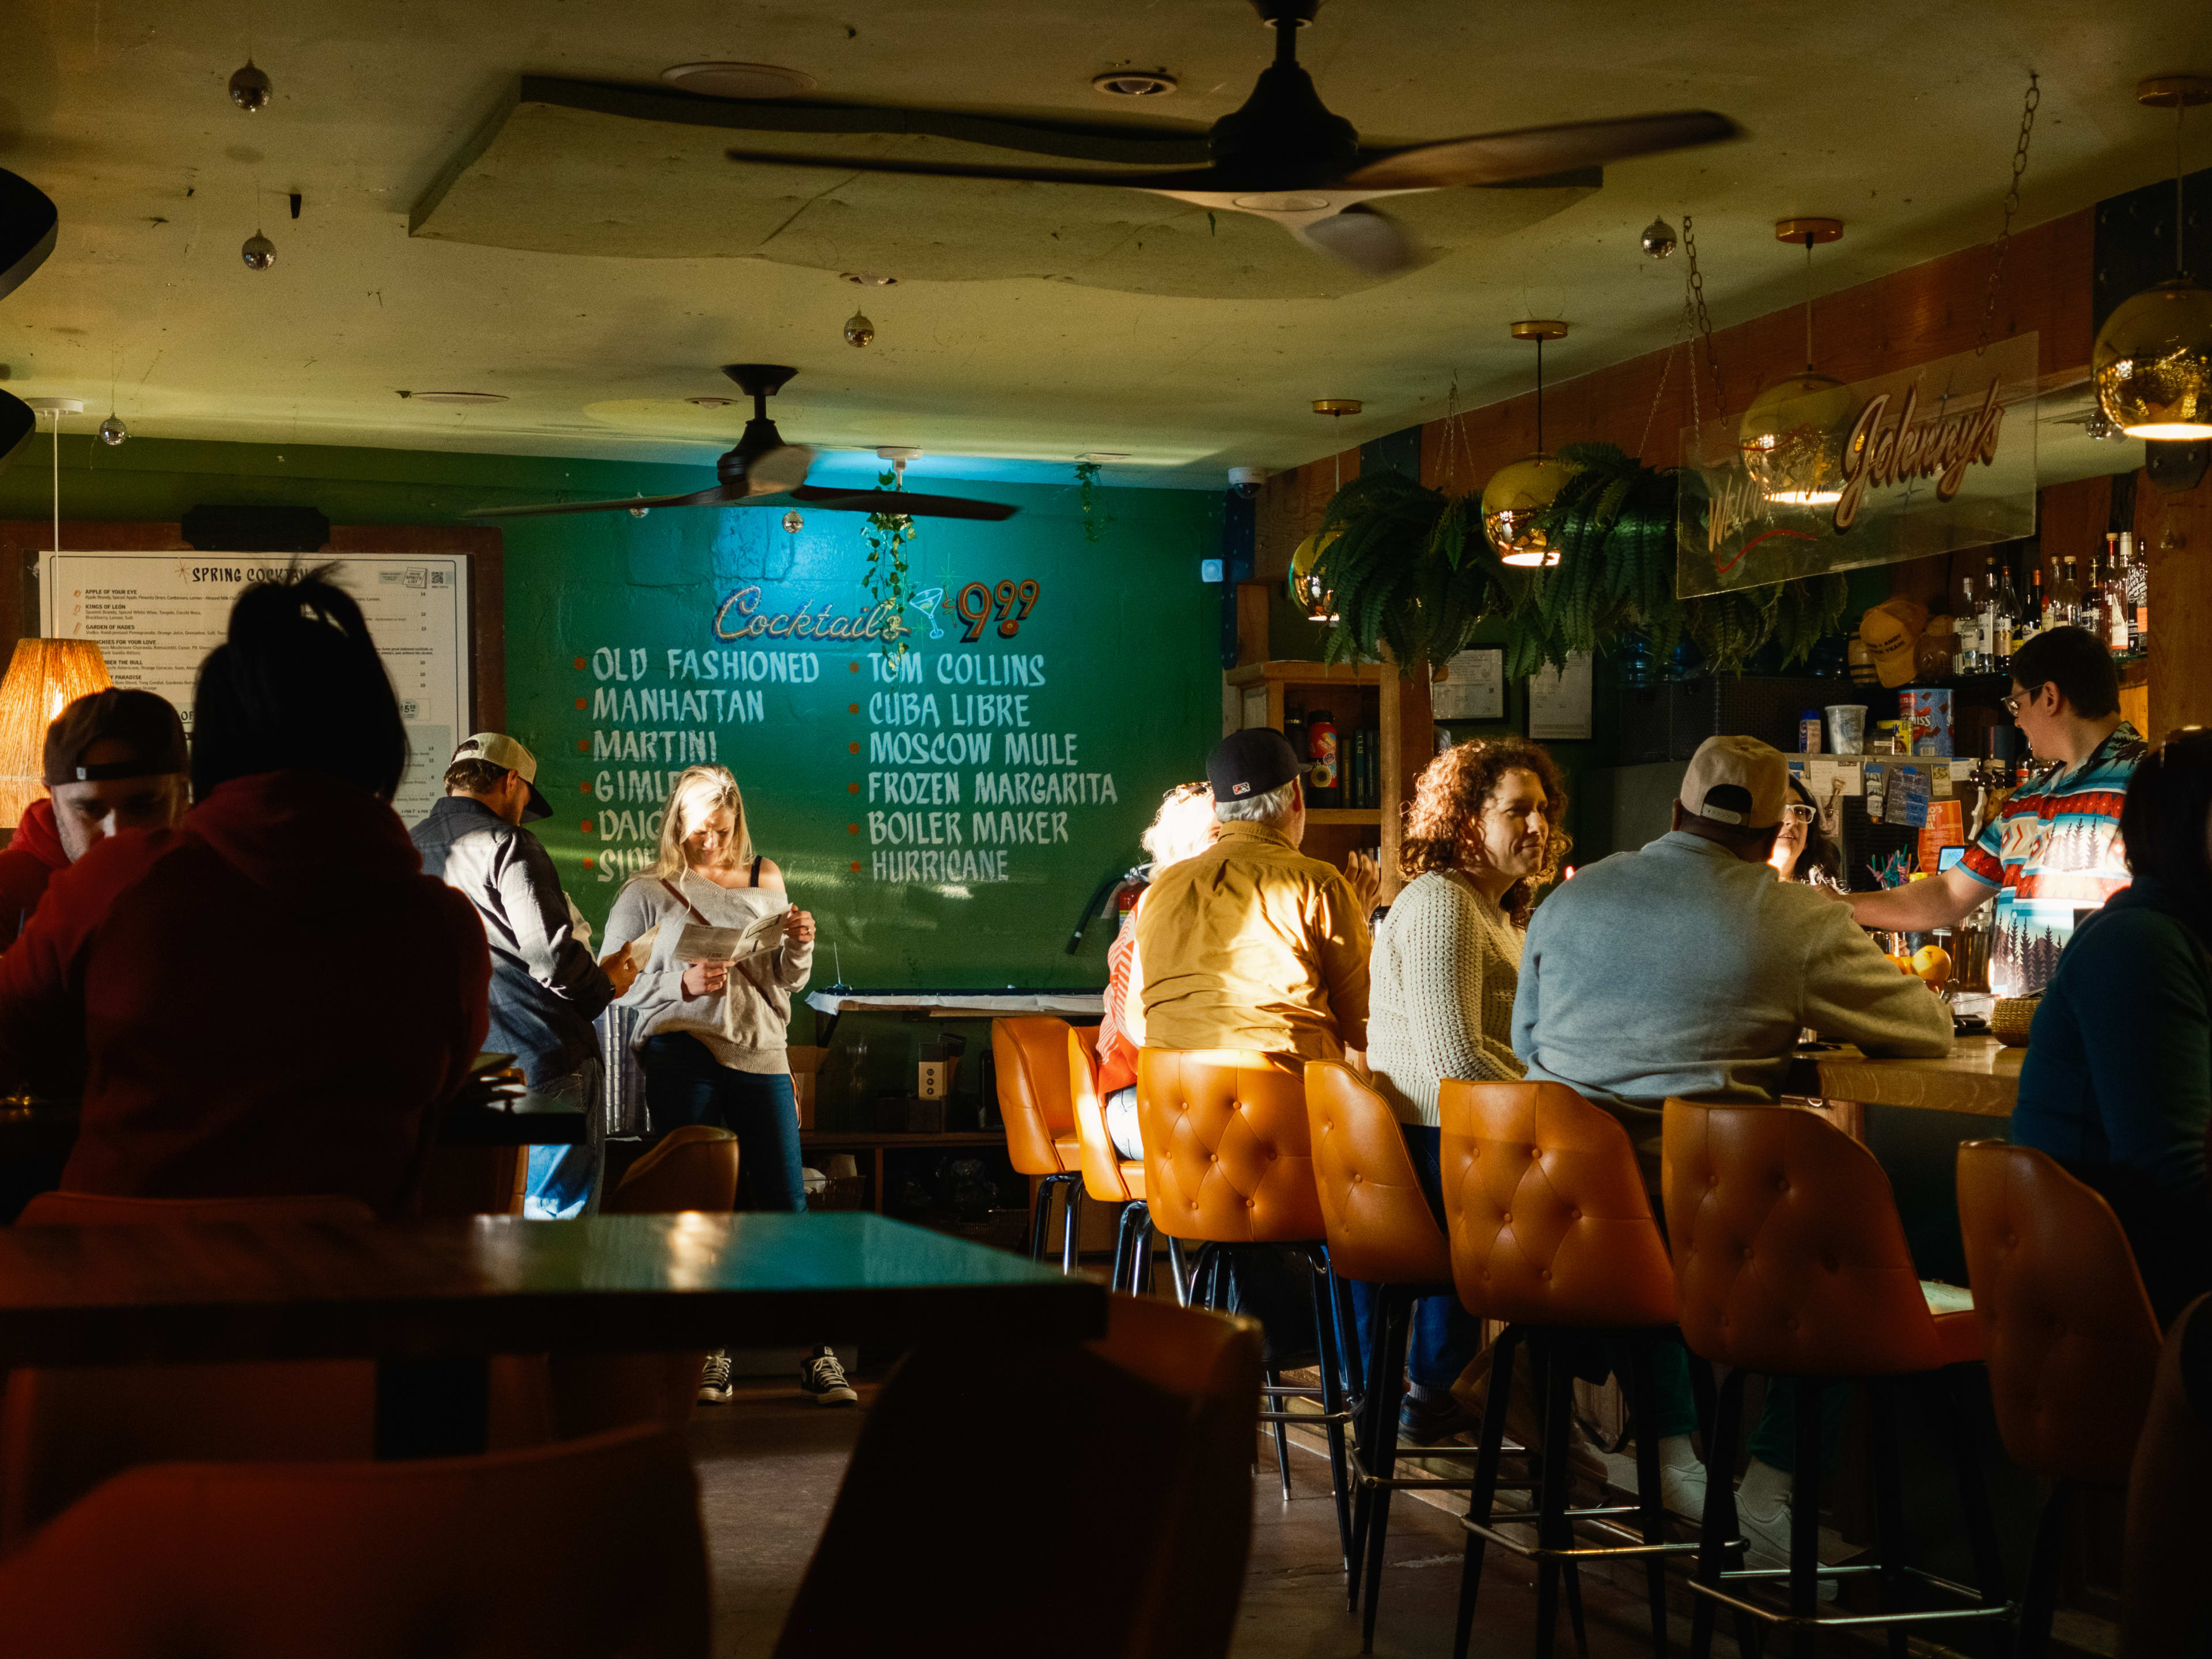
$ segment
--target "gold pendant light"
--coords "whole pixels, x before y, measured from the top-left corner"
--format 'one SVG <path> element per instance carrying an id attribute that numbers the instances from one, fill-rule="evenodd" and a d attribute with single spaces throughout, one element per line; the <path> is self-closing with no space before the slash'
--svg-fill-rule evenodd
<path id="1" fill-rule="evenodd" d="M 1512 338 L 1535 341 L 1537 347 L 1535 422 L 1536 453 L 1504 467 L 1492 477 L 1483 493 L 1481 506 L 1485 532 L 1504 564 L 1526 568 L 1558 564 L 1559 556 L 1540 521 L 1563 487 L 1580 469 L 1542 450 L 1542 350 L 1544 341 L 1565 337 L 1569 324 L 1557 319 L 1526 319 L 1511 324 Z"/>
<path id="2" fill-rule="evenodd" d="M 1851 394 L 1842 383 L 1815 370 L 1813 344 L 1812 248 L 1818 243 L 1838 241 L 1843 234 L 1842 221 L 1827 218 L 1795 218 L 1777 222 L 1777 240 L 1802 245 L 1806 250 L 1806 369 L 1771 384 L 1754 398 L 1740 422 L 1739 438 L 1749 476 L 1766 501 L 1796 507 L 1829 506 L 1841 499 L 1844 455 L 1852 411 Z"/>
<path id="3" fill-rule="evenodd" d="M 2139 103 L 2176 112 L 2175 215 L 2175 276 L 2132 296 L 2112 313 L 2099 332 L 2093 352 L 2093 372 L 2100 408 L 2106 419 L 2131 438 L 2185 441 L 2212 439 L 2212 293 L 2190 277 L 2185 260 L 2182 129 L 2187 107 L 2212 101 L 2212 76 L 2179 76 L 2145 79 L 2136 88 Z"/>

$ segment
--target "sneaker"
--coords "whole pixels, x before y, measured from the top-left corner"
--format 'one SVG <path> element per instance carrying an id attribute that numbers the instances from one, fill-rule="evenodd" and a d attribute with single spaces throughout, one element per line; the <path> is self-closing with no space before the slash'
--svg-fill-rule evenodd
<path id="1" fill-rule="evenodd" d="M 822 1406 L 850 1406 L 857 1403 L 857 1393 L 849 1383 L 837 1358 L 830 1348 L 821 1348 L 805 1363 L 800 1370 L 799 1384 L 800 1391 Z"/>
<path id="2" fill-rule="evenodd" d="M 1698 1525 L 1702 1523 L 1707 1491 L 1707 1470 L 1702 1463 L 1694 1463 L 1680 1467 L 1662 1465 L 1660 1478 L 1662 1507 L 1668 1512 Z"/>
<path id="3" fill-rule="evenodd" d="M 1482 1417 L 1447 1390 L 1433 1393 L 1423 1399 L 1409 1393 L 1403 1401 L 1399 1415 L 1399 1432 L 1401 1443 L 1425 1445 L 1446 1439 L 1470 1438 L 1479 1432 Z"/>
<path id="4" fill-rule="evenodd" d="M 711 1352 L 705 1356 L 698 1386 L 696 1399 L 701 1404 L 726 1404 L 732 1400 L 733 1391 L 732 1360 L 726 1349 Z"/>
<path id="5" fill-rule="evenodd" d="M 1736 1508 L 1739 1532 L 1747 1543 L 1745 1565 L 1753 1569 L 1786 1569 L 1790 1565 L 1792 1505 L 1785 1501 L 1776 1511 L 1762 1514 L 1739 1499 Z M 1838 1581 L 1831 1577 L 1819 1579 L 1818 1600 L 1832 1603 L 1838 1597 Z M 1778 1589 L 1783 1581 L 1775 1581 Z"/>

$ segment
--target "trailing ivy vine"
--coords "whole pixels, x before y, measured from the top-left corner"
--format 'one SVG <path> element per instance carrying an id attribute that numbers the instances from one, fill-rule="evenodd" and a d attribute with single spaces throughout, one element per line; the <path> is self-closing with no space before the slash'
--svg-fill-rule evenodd
<path id="1" fill-rule="evenodd" d="M 863 586 L 872 605 L 886 608 L 884 613 L 894 625 L 901 620 L 913 592 L 905 549 L 917 533 L 912 515 L 880 511 L 869 514 L 863 526 L 863 540 L 868 550 Z M 878 489 L 903 492 L 902 471 L 895 468 L 883 471 L 878 478 Z M 902 630 L 893 644 L 890 642 L 890 628 L 885 628 L 886 648 L 891 654 L 902 654 L 908 647 Z"/>
<path id="2" fill-rule="evenodd" d="M 1544 521 L 1558 563 L 1527 571 L 1502 565 L 1482 531 L 1478 495 L 1451 497 L 1392 472 L 1367 474 L 1344 487 L 1327 506 L 1316 566 L 1339 612 L 1327 643 L 1329 661 L 1380 655 L 1384 647 L 1401 664 L 1440 664 L 1465 646 L 1480 623 L 1498 616 L 1507 621 L 1507 674 L 1520 677 L 1577 652 L 1611 652 L 1639 639 L 1662 660 L 1686 637 L 1715 672 L 1736 672 L 1771 642 L 1784 667 L 1805 659 L 1822 636 L 1837 629 L 1846 602 L 1846 579 L 1839 573 L 1684 600 L 1674 595 L 1677 472 L 1654 471 L 1609 444 L 1565 445 L 1560 458 L 1580 469 L 1561 490 Z"/>
<path id="3" fill-rule="evenodd" d="M 1074 468 L 1084 538 L 1086 542 L 1095 544 L 1103 539 L 1106 530 L 1113 521 L 1111 514 L 1099 509 L 1097 483 L 1102 470 L 1101 463 L 1084 459 L 1076 463 Z"/>

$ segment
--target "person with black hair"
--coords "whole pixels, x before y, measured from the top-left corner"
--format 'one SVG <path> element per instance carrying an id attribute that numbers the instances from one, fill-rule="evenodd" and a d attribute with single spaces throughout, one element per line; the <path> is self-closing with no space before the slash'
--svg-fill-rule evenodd
<path id="1" fill-rule="evenodd" d="M 2193 1297 L 2212 1287 L 2212 1201 L 2208 1201 L 2205 1137 L 2212 1115 L 2212 732 L 2191 727 L 2171 735 L 2136 769 L 2119 819 L 2133 882 L 2076 927 L 2036 1012 L 2010 1124 L 2010 1139 L 2045 1152 L 2106 1196 L 2126 1230 L 2160 1320 L 2169 1322 Z"/>
<path id="2" fill-rule="evenodd" d="M 2012 691 L 2002 702 L 2036 757 L 2057 764 L 2019 787 L 1952 869 L 1893 890 L 1850 894 L 1849 902 L 1858 923 L 1869 929 L 1922 932 L 1952 927 L 1993 896 L 1998 900 L 1990 964 L 1991 988 L 2006 996 L 2027 996 L 2042 990 L 2081 912 L 2094 910 L 2129 884 L 2119 822 L 2121 800 L 2146 745 L 2119 713 L 2118 672 L 2104 643 L 2083 629 L 2069 626 L 2047 629 L 2023 644 L 2011 657 Z"/>
<path id="3" fill-rule="evenodd" d="M 1784 805 L 1782 819 L 1768 862 L 1783 882 L 1799 882 L 1841 892 L 1848 890 L 1840 848 L 1823 832 L 1819 808 L 1807 785 L 1794 774 L 1789 779 L 1790 794 Z"/>
<path id="4" fill-rule="evenodd" d="M 398 706 L 358 605 L 319 569 L 249 586 L 233 607 L 226 640 L 203 663 L 196 688 L 191 774 L 197 803 L 173 830 L 128 831 L 104 841 L 52 879 L 44 902 L 0 964 L 0 1084 L 81 1090 L 81 1129 L 61 1180 L 68 1191 L 162 1197 L 346 1194 L 389 1214 L 407 1207 L 428 1142 L 428 1113 L 463 1086 L 488 1029 L 489 957 L 483 931 L 466 898 L 422 872 L 420 857 L 391 806 L 410 752 Z"/>

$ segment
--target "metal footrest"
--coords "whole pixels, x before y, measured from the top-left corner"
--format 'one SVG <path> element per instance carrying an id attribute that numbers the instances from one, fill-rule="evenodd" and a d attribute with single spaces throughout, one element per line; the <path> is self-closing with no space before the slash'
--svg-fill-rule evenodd
<path id="1" fill-rule="evenodd" d="M 1642 1516 L 1640 1508 L 1628 1504 L 1565 1510 L 1560 1517 L 1571 1526 L 1582 1525 L 1602 1535 L 1628 1540 L 1623 1544 L 1552 1547 L 1528 1544 L 1499 1530 L 1508 1525 L 1537 1526 L 1542 1518 L 1538 1511 L 1518 1511 L 1493 1516 L 1488 1523 L 1462 1516 L 1463 1528 L 1522 1559 L 1538 1561 L 1572 1561 L 1580 1559 L 1665 1557 L 1695 1553 L 1699 1547 L 1697 1540 L 1652 1543 L 1645 1541 L 1640 1533 L 1621 1524 L 1617 1517 Z"/>
<path id="2" fill-rule="evenodd" d="M 2019 1605 L 2009 1601 L 1992 1605 L 1981 1604 L 1976 1589 L 1910 1565 L 1893 1570 L 1924 1586 L 1975 1603 L 1966 1607 L 1868 1613 L 1818 1613 L 1800 1615 L 1749 1601 L 1729 1593 L 1722 1585 L 1736 1583 L 1784 1584 L 1791 1576 L 1790 1568 L 1731 1569 L 1721 1573 L 1722 1584 L 1707 1584 L 1692 1577 L 1688 1585 L 1692 1591 L 1771 1625 L 1789 1628 L 1904 1626 L 2010 1619 Z M 1856 1564 L 1819 1567 L 1817 1578 L 1844 1578 L 1881 1574 L 1880 1564 Z"/>

